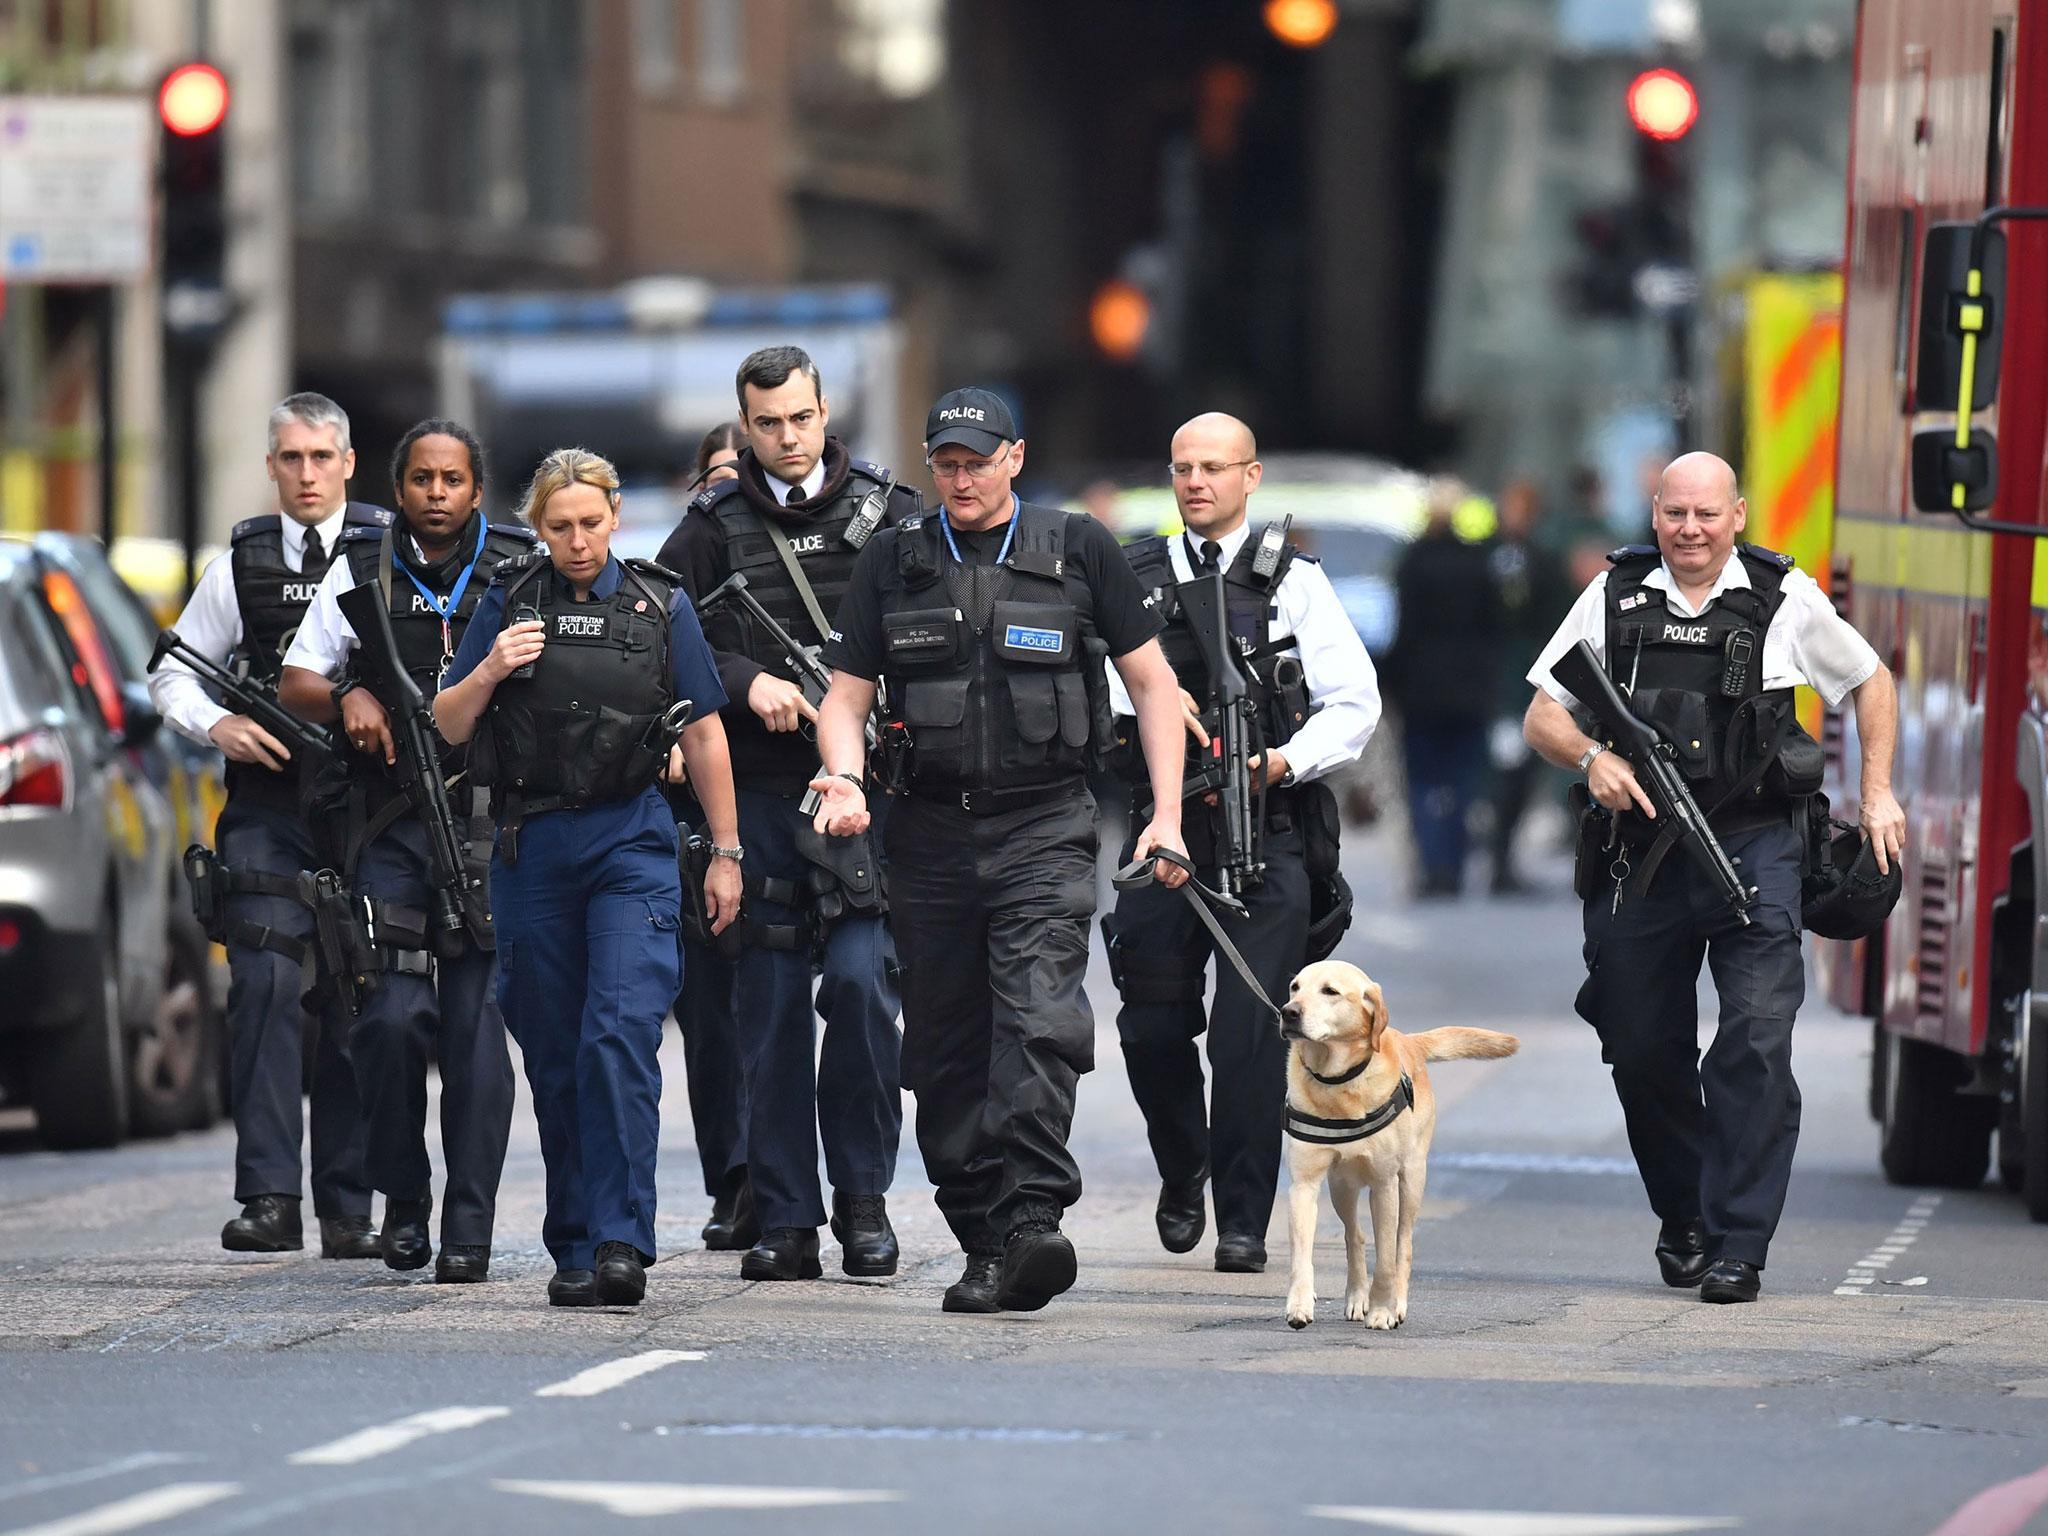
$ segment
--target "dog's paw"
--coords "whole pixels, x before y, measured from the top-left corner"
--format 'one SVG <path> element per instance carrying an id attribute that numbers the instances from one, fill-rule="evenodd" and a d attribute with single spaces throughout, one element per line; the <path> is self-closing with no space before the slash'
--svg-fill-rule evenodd
<path id="1" fill-rule="evenodd" d="M 1285 1318 L 1291 1328 L 1299 1330 L 1309 1326 L 1314 1320 L 1315 1299 L 1313 1294 L 1301 1295 L 1291 1293 L 1286 1301 Z"/>
<path id="2" fill-rule="evenodd" d="M 1371 1308 L 1366 1314 L 1364 1320 L 1368 1328 L 1376 1330 L 1390 1331 L 1398 1326 L 1400 1321 L 1391 1308 L 1380 1306 Z"/>
<path id="3" fill-rule="evenodd" d="M 1407 1315 L 1408 1307 L 1407 1298 L 1404 1296 L 1397 1300 L 1393 1309 L 1396 1326 L 1404 1323 Z"/>
<path id="4" fill-rule="evenodd" d="M 1368 1315 L 1368 1295 L 1362 1290 L 1355 1293 L 1347 1294 L 1345 1315 L 1348 1320 L 1354 1322 L 1365 1321 Z"/>

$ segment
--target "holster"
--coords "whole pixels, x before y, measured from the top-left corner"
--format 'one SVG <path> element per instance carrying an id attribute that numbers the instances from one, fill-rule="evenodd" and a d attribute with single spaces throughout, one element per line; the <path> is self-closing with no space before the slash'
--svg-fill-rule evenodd
<path id="1" fill-rule="evenodd" d="M 330 999 L 339 998 L 351 1016 L 360 1015 L 369 983 L 373 957 L 363 924 L 348 893 L 333 870 L 303 871 L 299 877 L 300 896 L 313 913 L 315 973 L 313 982 L 306 995 L 307 1006 L 317 1012 Z"/>
<path id="2" fill-rule="evenodd" d="M 796 849 L 810 866 L 805 878 L 820 938 L 839 919 L 849 915 L 885 916 L 888 912 L 886 873 L 874 847 L 870 831 L 847 837 L 822 834 L 806 823 L 795 830 Z"/>
<path id="3" fill-rule="evenodd" d="M 202 844 L 194 844 L 185 849 L 183 866 L 190 885 L 194 915 L 209 943 L 224 944 L 227 936 L 227 893 L 224 868 L 213 851 Z"/>
<path id="4" fill-rule="evenodd" d="M 736 958 L 744 946 L 745 930 L 743 922 L 730 923 L 723 933 L 714 934 L 705 911 L 705 880 L 711 858 L 709 838 L 692 833 L 679 839 L 679 871 L 682 889 L 681 925 L 685 941 L 698 947 L 715 950 L 728 960 Z"/>
<path id="5" fill-rule="evenodd" d="M 1575 826 L 1573 884 L 1574 893 L 1582 900 L 1591 900 L 1612 864 L 1616 829 L 1614 816 L 1593 800 L 1585 783 L 1575 783 L 1568 790 L 1568 802 Z"/>
<path id="6" fill-rule="evenodd" d="M 209 942 L 267 950 L 298 964 L 304 960 L 308 949 L 299 939 L 261 924 L 230 917 L 228 899 L 236 893 L 253 893 L 301 901 L 297 877 L 258 871 L 236 871 L 223 864 L 216 853 L 202 844 L 192 844 L 184 852 L 182 863 L 191 887 L 194 914 Z"/>

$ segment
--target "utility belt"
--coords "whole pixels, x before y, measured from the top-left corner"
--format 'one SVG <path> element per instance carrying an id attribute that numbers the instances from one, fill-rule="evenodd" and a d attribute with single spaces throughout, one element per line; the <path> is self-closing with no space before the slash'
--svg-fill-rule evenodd
<path id="1" fill-rule="evenodd" d="M 715 936 L 705 913 L 704 884 L 712 856 L 710 840 L 697 833 L 682 839 L 678 856 L 683 892 L 682 924 L 687 940 L 732 958 L 746 947 L 805 954 L 814 966 L 821 964 L 825 941 L 838 922 L 853 916 L 887 917 L 888 909 L 886 872 L 876 853 L 871 831 L 848 837 L 828 836 L 806 827 L 799 830 L 795 842 L 808 867 L 800 878 L 759 875 L 742 866 L 743 897 L 740 918 Z M 770 923 L 757 914 L 762 901 L 797 912 L 794 923 Z"/>
<path id="2" fill-rule="evenodd" d="M 1036 785 L 999 788 L 969 789 L 929 787 L 913 781 L 907 791 L 908 797 L 958 810 L 975 817 L 988 817 L 1007 813 L 1035 804 L 1048 804 L 1080 794 L 1085 786 L 1085 778 L 1077 776 Z"/>
<path id="3" fill-rule="evenodd" d="M 207 845 L 194 843 L 185 850 L 182 861 L 190 887 L 194 914 L 208 942 L 267 950 L 295 963 L 303 963 L 309 949 L 305 942 L 268 926 L 228 916 L 228 900 L 235 894 L 258 894 L 297 902 L 301 900 L 298 876 L 229 868 Z"/>

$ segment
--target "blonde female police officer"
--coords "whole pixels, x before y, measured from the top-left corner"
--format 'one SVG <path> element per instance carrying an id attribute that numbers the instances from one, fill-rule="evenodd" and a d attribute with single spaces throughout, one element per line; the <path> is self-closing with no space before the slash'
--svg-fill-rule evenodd
<path id="1" fill-rule="evenodd" d="M 547 456 L 531 481 L 523 511 L 545 548 L 498 567 L 435 701 L 436 724 L 452 743 L 476 737 L 471 770 L 492 787 L 498 838 L 491 874 L 505 1022 L 523 1050 L 547 1171 L 546 1243 L 558 1266 L 548 1291 L 554 1305 L 637 1304 L 653 1257 L 661 1025 L 679 984 L 677 831 L 656 779 L 685 765 L 717 846 L 706 884 L 706 914 L 720 931 L 738 914 L 741 854 L 727 744 L 716 712 L 726 701 L 693 610 L 671 575 L 652 563 L 613 559 L 608 544 L 618 525 L 619 475 L 604 458 L 572 447 Z M 676 747 L 675 706 L 684 699 L 692 706 Z"/>

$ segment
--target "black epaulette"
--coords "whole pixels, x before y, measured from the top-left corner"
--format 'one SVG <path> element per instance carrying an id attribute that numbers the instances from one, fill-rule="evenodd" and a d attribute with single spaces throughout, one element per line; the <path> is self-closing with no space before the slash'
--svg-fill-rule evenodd
<path id="1" fill-rule="evenodd" d="M 651 559 L 632 557 L 621 562 L 627 567 L 643 575 L 651 576 L 673 586 L 681 586 L 684 579 L 681 574 Z"/>
<path id="2" fill-rule="evenodd" d="M 741 488 L 739 480 L 735 478 L 704 486 L 688 504 L 687 511 L 707 511 L 727 495 L 738 492 Z"/>
<path id="3" fill-rule="evenodd" d="M 900 531 L 914 533 L 921 530 L 923 521 L 922 512 L 907 518 L 897 525 Z"/>
<path id="4" fill-rule="evenodd" d="M 507 537 L 527 546 L 535 546 L 538 542 L 538 537 L 531 528 L 519 523 L 494 523 L 489 525 L 488 531 L 490 535 Z"/>
<path id="5" fill-rule="evenodd" d="M 388 530 L 382 526 L 357 525 L 344 528 L 336 542 L 336 551 L 344 544 L 381 541 Z"/>
<path id="6" fill-rule="evenodd" d="M 1796 567 L 1796 561 L 1792 556 L 1758 545 L 1746 543 L 1738 546 L 1739 552 L 1746 557 L 1776 569 L 1781 573 L 1788 573 Z"/>
<path id="7" fill-rule="evenodd" d="M 848 458 L 849 469 L 879 483 L 890 483 L 894 477 L 886 469 L 869 461 Z"/>
<path id="8" fill-rule="evenodd" d="M 238 522 L 231 531 L 229 542 L 233 543 L 263 531 L 268 527 L 281 527 L 282 513 L 268 513 L 255 516 Z"/>
<path id="9" fill-rule="evenodd" d="M 498 562 L 492 569 L 492 580 L 498 582 L 508 581 L 534 565 L 537 560 L 545 558 L 545 549 L 536 542 L 534 546 L 521 553 Z"/>
<path id="10" fill-rule="evenodd" d="M 1646 558 L 1661 558 L 1660 551 L 1656 545 L 1633 544 L 1623 546 L 1610 552 L 1606 558 L 1610 565 L 1619 565 L 1629 561 Z"/>

